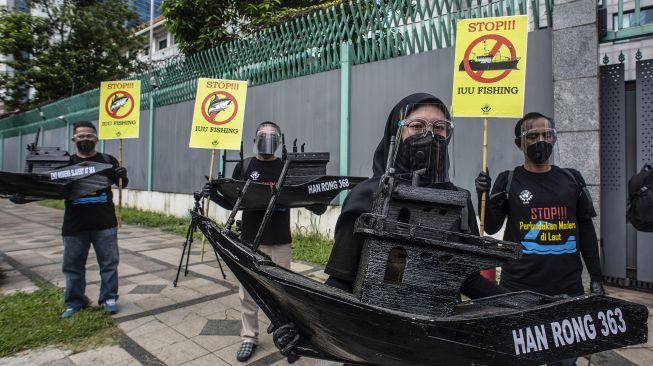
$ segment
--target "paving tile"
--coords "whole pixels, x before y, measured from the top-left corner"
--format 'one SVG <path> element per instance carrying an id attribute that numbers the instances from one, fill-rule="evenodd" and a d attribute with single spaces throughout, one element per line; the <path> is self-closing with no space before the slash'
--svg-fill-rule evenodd
<path id="1" fill-rule="evenodd" d="M 75 363 L 68 358 L 58 359 L 60 360 L 51 361 L 47 362 L 40 365 L 41 366 L 75 366 Z"/>
<path id="2" fill-rule="evenodd" d="M 161 292 L 165 287 L 166 289 L 166 285 L 138 285 L 128 293 L 133 294 L 157 294 Z"/>
<path id="3" fill-rule="evenodd" d="M 615 350 L 616 353 L 637 365 L 649 365 L 653 364 L 653 353 L 650 349 L 644 348 L 629 348 L 625 349 L 619 349 Z"/>
<path id="4" fill-rule="evenodd" d="M 206 355 L 210 352 L 191 340 L 184 340 L 184 341 L 167 346 L 163 349 L 157 352 L 156 351 L 156 356 L 167 365 L 171 366 L 176 365 L 180 365 Z"/>
<path id="5" fill-rule="evenodd" d="M 183 364 L 183 366 L 231 366 L 225 362 L 218 357 L 212 354 L 208 354 Z"/>
<path id="6" fill-rule="evenodd" d="M 204 328 L 208 320 L 207 318 L 199 316 L 191 312 L 182 322 L 178 323 L 172 327 L 178 332 L 185 336 L 185 337 L 190 338 L 200 335 Z"/>
<path id="7" fill-rule="evenodd" d="M 218 320 L 210 319 L 206 321 L 204 326 L 201 331 L 200 335 L 228 336 L 236 336 L 240 334 L 241 326 L 241 321 L 237 320 Z"/>
<path id="8" fill-rule="evenodd" d="M 190 338 L 195 342 L 200 345 L 204 348 L 211 352 L 215 352 L 235 344 L 240 344 L 241 340 L 240 336 L 220 336 L 222 337 L 214 336 L 206 336 L 201 335 Z"/>
<path id="9" fill-rule="evenodd" d="M 164 328 L 140 335 L 136 336 L 129 336 L 137 343 L 148 351 L 156 356 L 158 354 L 157 351 L 163 348 L 186 340 L 186 337 L 169 327 L 164 326 Z"/>
<path id="10" fill-rule="evenodd" d="M 313 266 L 308 265 L 303 263 L 295 262 L 291 262 L 291 270 L 295 272 L 302 272 L 307 271 L 313 269 Z"/>
<path id="11" fill-rule="evenodd" d="M 156 331 L 162 330 L 168 327 L 153 316 L 147 316 L 147 317 L 123 323 L 121 323 L 119 327 L 132 328 L 126 331 L 127 335 L 132 338 L 137 337 Z M 147 319 L 147 321 L 143 320 Z"/>
<path id="12" fill-rule="evenodd" d="M 64 359 L 72 352 L 50 347 L 36 350 L 27 350 L 19 352 L 10 357 L 0 358 L 0 365 L 7 366 L 22 366 L 41 365 L 45 363 Z"/>
<path id="13" fill-rule="evenodd" d="M 115 363 L 127 360 L 133 360 L 132 356 L 119 346 L 111 346 L 107 347 L 103 347 L 84 352 L 79 353 L 69 356 L 70 360 L 76 365 L 83 366 L 89 365 L 100 366 L 106 365 L 107 366 L 115 364 Z"/>

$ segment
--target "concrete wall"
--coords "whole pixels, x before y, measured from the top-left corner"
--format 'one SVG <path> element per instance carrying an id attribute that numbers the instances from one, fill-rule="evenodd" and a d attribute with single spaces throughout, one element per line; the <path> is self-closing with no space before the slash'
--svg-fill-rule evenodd
<path id="1" fill-rule="evenodd" d="M 598 52 L 597 3 L 591 0 L 563 0 L 556 2 L 553 15 L 553 40 L 552 44 L 554 99 L 554 116 L 558 133 L 557 147 L 559 151 L 558 165 L 579 170 L 584 176 L 597 208 L 600 206 L 599 111 L 599 77 L 597 60 Z M 597 226 L 600 222 L 598 218 L 594 221 Z"/>
<path id="2" fill-rule="evenodd" d="M 447 48 L 351 67 L 350 104 L 349 175 L 370 177 L 373 151 L 381 138 L 388 114 L 394 104 L 408 94 L 416 92 L 431 92 L 450 105 L 453 79 L 454 48 Z M 284 132 L 289 151 L 294 138 L 298 138 L 298 146 L 305 142 L 307 151 L 329 151 L 332 159 L 327 168 L 329 174 L 339 174 L 341 89 L 341 70 L 335 70 L 249 88 L 243 133 L 245 156 L 251 156 L 255 128 L 261 121 L 270 120 L 278 123 Z M 188 145 L 194 101 L 156 108 L 154 126 L 153 191 L 184 194 L 181 199 L 176 195 L 164 196 L 130 193 L 127 204 L 158 211 L 184 214 L 191 204 L 188 194 L 201 188 L 209 171 L 210 150 L 190 149 Z M 529 33 L 525 112 L 536 111 L 549 115 L 553 115 L 553 89 L 551 55 L 551 30 L 543 30 Z M 460 118 L 455 121 L 455 137 L 451 146 L 452 180 L 458 185 L 473 191 L 473 180 L 480 170 L 482 162 L 482 119 Z M 489 167 L 492 176 L 522 163 L 523 157 L 513 143 L 513 130 L 516 119 L 489 119 Z M 131 190 L 145 190 L 147 186 L 149 111 L 141 111 L 139 139 L 123 139 L 123 163 L 129 172 Z M 65 128 L 45 132 L 43 142 L 51 146 L 66 146 Z M 13 139 L 6 139 L 5 150 L 11 150 L 13 154 L 5 154 L 6 167 L 13 168 L 17 157 Z M 104 151 L 118 157 L 118 140 L 105 140 Z M 228 158 L 237 158 L 237 151 L 227 151 Z M 234 164 L 226 166 L 226 175 L 230 177 Z M 303 226 L 303 214 L 297 214 Z M 70 143 L 70 151 L 75 152 L 74 145 Z"/>

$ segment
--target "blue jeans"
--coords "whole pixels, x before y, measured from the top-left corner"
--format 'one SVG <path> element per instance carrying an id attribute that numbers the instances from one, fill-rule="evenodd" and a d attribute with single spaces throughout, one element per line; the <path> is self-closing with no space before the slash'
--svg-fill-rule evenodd
<path id="1" fill-rule="evenodd" d="M 65 302 L 68 307 L 77 309 L 88 305 L 88 300 L 85 294 L 86 281 L 85 280 L 86 264 L 91 242 L 94 249 L 100 270 L 101 284 L 98 303 L 103 304 L 107 299 L 118 299 L 118 272 L 119 254 L 117 242 L 117 227 L 93 231 L 86 231 L 74 236 L 63 236 L 64 249 L 62 271 L 66 278 Z"/>

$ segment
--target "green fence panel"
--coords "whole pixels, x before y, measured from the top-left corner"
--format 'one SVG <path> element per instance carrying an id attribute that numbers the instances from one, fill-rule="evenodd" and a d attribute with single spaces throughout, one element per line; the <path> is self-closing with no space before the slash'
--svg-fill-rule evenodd
<path id="1" fill-rule="evenodd" d="M 340 44 L 347 42 L 352 44 L 351 60 L 355 65 L 454 46 L 457 19 L 526 14 L 528 0 L 429 0 L 351 0 L 286 22 L 243 38 L 188 56 L 179 55 L 154 64 L 150 73 L 146 72 L 128 78 L 142 82 L 141 109 L 149 109 L 149 96 L 153 90 L 152 79 L 156 84 L 155 106 L 162 106 L 194 99 L 198 77 L 221 78 L 247 80 L 253 86 L 340 68 Z M 83 119 L 96 119 L 99 102 L 99 88 L 41 106 L 42 117 L 37 109 L 0 119 L 0 132 L 6 137 L 16 136 L 20 131 L 27 133 L 39 127 L 50 128 L 60 127 L 63 118 L 73 122 Z M 551 27 L 552 0 L 545 0 L 544 9 L 540 9 L 539 1 L 530 0 L 535 28 Z M 538 15 L 546 11 L 546 22 L 541 22 Z"/>

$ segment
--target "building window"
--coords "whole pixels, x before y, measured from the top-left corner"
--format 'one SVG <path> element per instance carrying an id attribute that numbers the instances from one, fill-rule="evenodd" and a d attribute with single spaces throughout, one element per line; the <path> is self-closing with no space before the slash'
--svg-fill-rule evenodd
<path id="1" fill-rule="evenodd" d="M 643 8 L 640 9 L 640 18 L 639 25 L 653 24 L 653 6 L 649 7 Z M 635 15 L 634 10 L 623 11 L 623 29 L 629 28 L 635 26 Z M 619 30 L 618 26 L 618 13 L 613 13 L 613 30 Z"/>
<path id="2" fill-rule="evenodd" d="M 158 50 L 162 50 L 166 48 L 167 48 L 167 39 L 160 39 L 162 40 L 158 40 Z"/>

